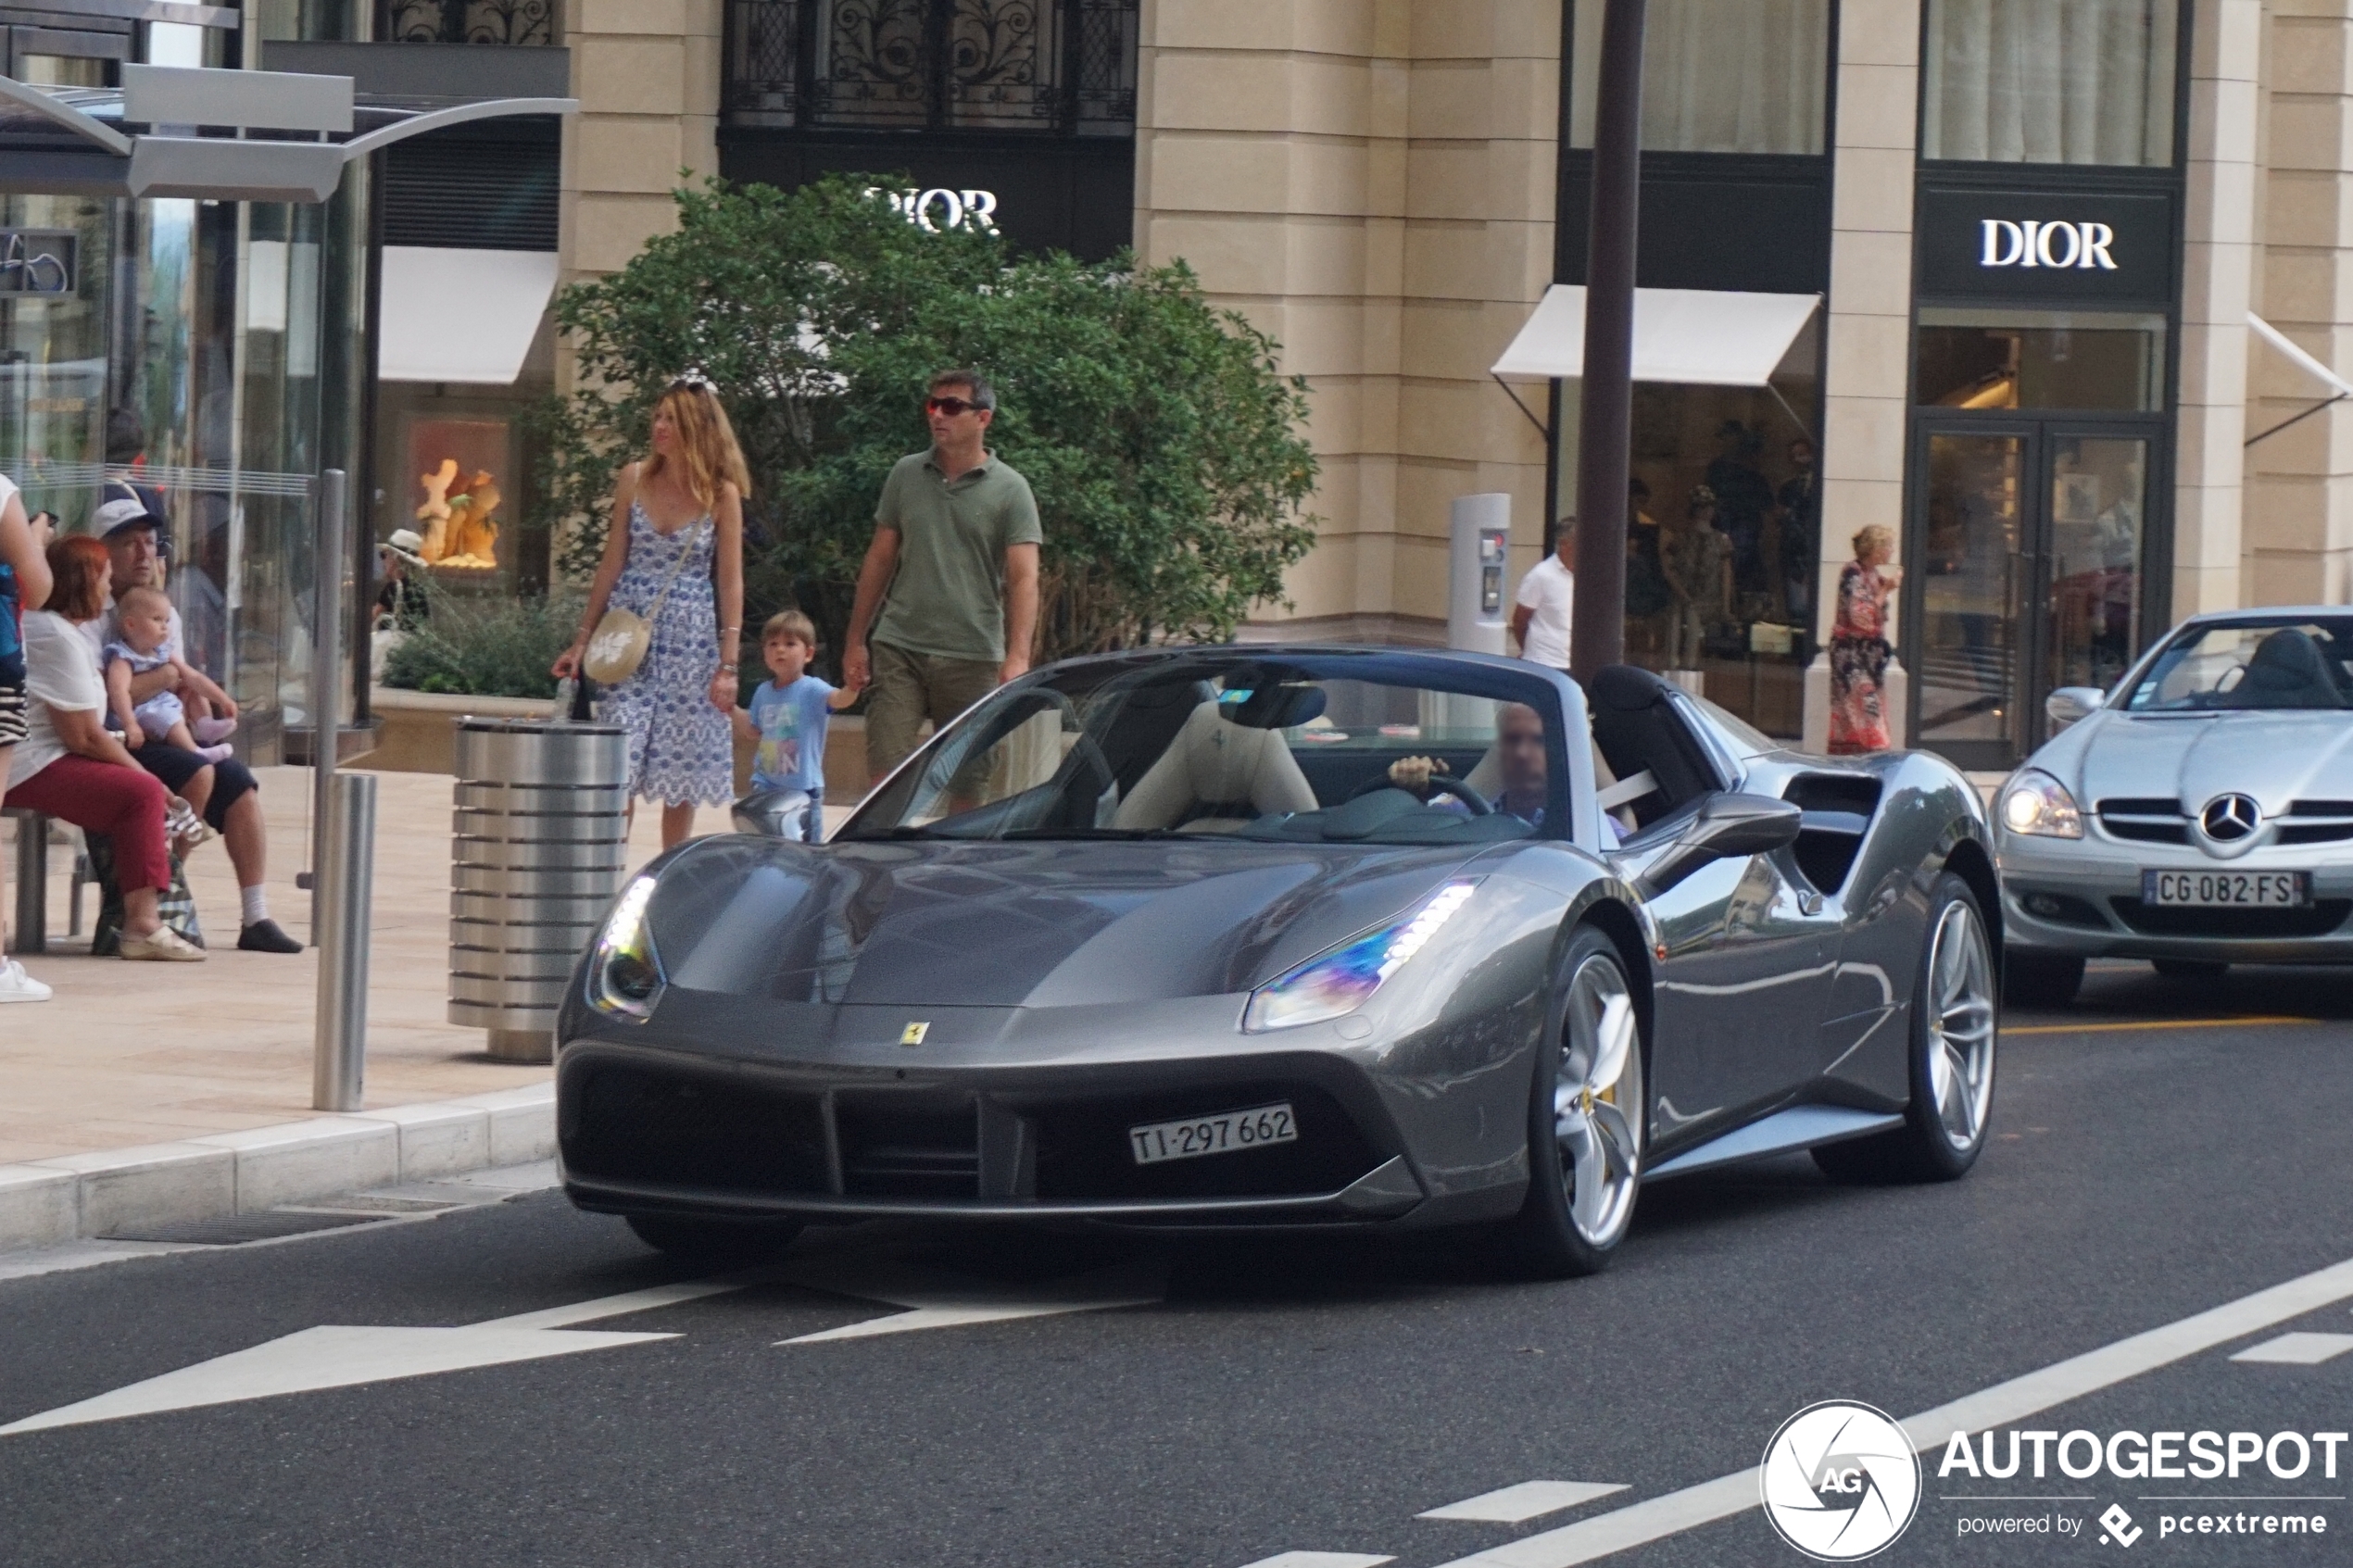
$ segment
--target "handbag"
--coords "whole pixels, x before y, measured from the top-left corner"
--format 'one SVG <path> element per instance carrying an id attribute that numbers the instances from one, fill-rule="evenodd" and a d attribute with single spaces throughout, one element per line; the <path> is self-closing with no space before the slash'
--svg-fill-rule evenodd
<path id="1" fill-rule="evenodd" d="M 649 651 L 653 624 L 690 552 L 683 551 L 644 616 L 618 608 L 609 608 L 591 634 L 580 666 L 584 673 L 600 686 L 613 686 L 633 677 Z"/>

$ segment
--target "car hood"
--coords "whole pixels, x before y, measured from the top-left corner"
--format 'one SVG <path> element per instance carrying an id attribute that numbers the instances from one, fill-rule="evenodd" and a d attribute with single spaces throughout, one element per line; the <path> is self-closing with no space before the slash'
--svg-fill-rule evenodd
<path id="1" fill-rule="evenodd" d="M 2340 712 L 2239 712 L 2180 718 L 2101 714 L 2055 741 L 2034 764 L 2057 774 L 2087 810 L 2100 801 L 2118 797 L 2174 799 L 2193 812 L 2220 794 L 2237 792 L 2253 797 L 2267 817 L 2283 814 L 2295 800 L 2353 800 L 2353 724 Z"/>
<path id="2" fill-rule="evenodd" d="M 1472 857 L 1466 848 L 1267 846 L 1231 843 L 854 843 L 816 848 L 745 836 L 707 839 L 664 865 L 649 913 L 654 942 L 671 985 L 686 990 L 848 1005 L 1047 1007 L 1112 1004 L 1244 992 L 1347 937 L 1407 910 Z"/>

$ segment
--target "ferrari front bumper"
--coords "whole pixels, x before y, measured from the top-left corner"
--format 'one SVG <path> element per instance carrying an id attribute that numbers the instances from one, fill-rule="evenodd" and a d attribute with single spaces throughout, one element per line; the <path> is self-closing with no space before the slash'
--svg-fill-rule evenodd
<path id="1" fill-rule="evenodd" d="M 559 1149 L 565 1190 L 578 1207 L 601 1212 L 790 1217 L 838 1223 L 887 1216 L 1217 1228 L 1390 1223 L 1425 1206 L 1426 1189 L 1377 1093 L 1351 1061 L 1313 1051 L 1083 1066 L 879 1066 L 752 1060 L 593 1038 L 566 1045 L 558 1063 Z M 1140 1166 L 1131 1154 L 1130 1126 L 1280 1103 L 1291 1106 L 1300 1135 L 1292 1142 Z"/>

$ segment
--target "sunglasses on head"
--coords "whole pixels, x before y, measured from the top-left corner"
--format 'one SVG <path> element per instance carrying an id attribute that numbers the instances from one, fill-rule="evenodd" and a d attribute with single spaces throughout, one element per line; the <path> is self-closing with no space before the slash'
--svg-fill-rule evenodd
<path id="1" fill-rule="evenodd" d="M 955 396 L 930 396 L 925 401 L 926 411 L 951 417 L 959 416 L 968 411 L 987 411 L 989 406 Z"/>

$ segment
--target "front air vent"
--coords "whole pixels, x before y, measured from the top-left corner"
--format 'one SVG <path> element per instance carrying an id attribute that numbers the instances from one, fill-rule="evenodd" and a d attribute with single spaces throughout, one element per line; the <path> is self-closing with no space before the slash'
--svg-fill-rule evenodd
<path id="1" fill-rule="evenodd" d="M 2188 826 L 2177 801 L 2169 798 L 2114 797 L 2099 801 L 2096 811 L 2100 826 L 2109 837 L 2131 841 L 2183 845 L 2189 842 Z"/>

